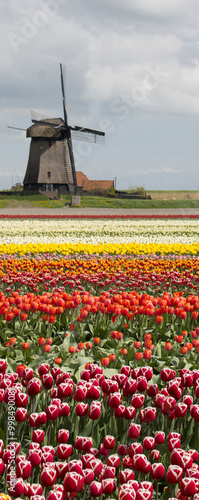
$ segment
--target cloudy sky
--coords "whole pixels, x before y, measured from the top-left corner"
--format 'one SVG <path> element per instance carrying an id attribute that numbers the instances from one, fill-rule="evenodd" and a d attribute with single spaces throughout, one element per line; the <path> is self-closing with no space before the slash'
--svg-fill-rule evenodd
<path id="1" fill-rule="evenodd" d="M 1 51 L 0 136 L 0 189 L 10 188 L 12 184 L 23 180 L 26 169 L 30 143 L 24 131 L 9 129 L 7 125 L 26 129 L 31 125 L 30 110 L 34 110 L 49 116 L 63 116 L 59 65 L 60 61 L 67 66 L 66 83 L 66 98 L 69 124 L 83 126 L 106 131 L 106 145 L 95 145 L 73 142 L 77 170 L 81 170 L 91 179 L 116 179 L 117 189 L 127 189 L 133 186 L 143 186 L 147 189 L 199 189 L 199 2 L 195 0 L 33 0 L 8 0 L 6 4 L 0 0 L 1 11 L 0 28 Z"/>

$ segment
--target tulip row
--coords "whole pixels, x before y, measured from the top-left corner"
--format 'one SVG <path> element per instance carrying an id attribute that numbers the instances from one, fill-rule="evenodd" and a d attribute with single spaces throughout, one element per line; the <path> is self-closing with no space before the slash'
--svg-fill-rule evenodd
<path id="1" fill-rule="evenodd" d="M 181 219 L 198 219 L 199 215 L 195 214 L 186 214 L 182 215 L 178 214 L 150 214 L 152 215 L 147 214 L 143 214 L 137 215 L 139 214 L 113 215 L 87 215 L 83 214 L 75 215 L 76 214 L 70 215 L 52 215 L 48 214 L 32 215 L 34 214 L 28 215 L 22 215 L 0 214 L 0 219 L 58 219 L 90 219 L 88 220 L 97 219 L 111 219 L 109 220 L 115 219 L 119 219 L 117 220 L 124 219 L 172 219 L 176 220 Z"/>
<path id="2" fill-rule="evenodd" d="M 29 367 L 18 365 L 16 371 L 12 373 L 6 372 L 6 360 L 0 359 L 0 401 L 4 424 L 2 432 L 5 436 L 0 442 L 0 472 L 2 484 L 7 484 L 9 494 L 14 498 L 22 496 L 38 500 L 37 495 L 45 495 L 48 500 L 56 500 L 69 499 L 71 494 L 79 498 L 82 491 L 94 498 L 109 494 L 120 500 L 151 500 L 155 488 L 157 498 L 167 498 L 172 495 L 175 488 L 177 498 L 182 499 L 195 495 L 194 500 L 198 500 L 199 486 L 198 446 L 199 442 L 198 430 L 194 427 L 199 421 L 199 406 L 196 401 L 199 395 L 199 370 L 182 369 L 178 372 L 169 368 L 162 368 L 158 377 L 152 367 L 132 368 L 126 364 L 111 377 L 106 378 L 101 367 L 94 363 L 87 363 L 80 373 L 79 382 L 74 382 L 70 373 L 45 363 L 40 364 L 35 372 Z M 10 400 L 14 401 L 13 419 L 10 419 Z"/>
<path id="3" fill-rule="evenodd" d="M 6 219 L 1 222 L 0 234 L 1 240 L 1 248 L 3 248 L 3 244 L 7 245 L 13 243 L 22 245 L 40 243 L 47 244 L 52 242 L 60 245 L 66 243 L 71 244 L 98 245 L 103 244 L 128 246 L 133 244 L 137 247 L 145 245 L 158 244 L 162 244 L 164 252 L 164 245 L 168 246 L 168 242 L 178 247 L 186 245 L 194 246 L 198 242 L 198 220 L 192 218 L 187 224 L 187 220 L 149 219 L 112 219 L 110 225 L 110 220 L 87 220 L 69 219 L 65 220 L 56 218 L 53 222 L 49 219 L 43 220 L 38 219 L 31 221 L 25 219 L 14 220 Z"/>
<path id="4" fill-rule="evenodd" d="M 62 287 L 69 292 L 75 288 L 99 293 L 100 289 L 104 288 L 111 293 L 117 292 L 119 293 L 127 288 L 131 288 L 149 293 L 161 293 L 166 290 L 172 293 L 176 291 L 182 291 L 183 295 L 197 289 L 198 286 L 199 262 L 197 258 L 171 256 L 167 257 L 149 256 L 129 257 L 124 255 L 116 256 L 107 255 L 103 257 L 95 256 L 76 255 L 75 257 L 69 256 L 65 257 L 51 254 L 37 255 L 33 258 L 27 257 L 7 257 L 4 253 L 0 260 L 0 278 L 3 290 L 10 292 L 21 287 L 21 292 L 35 291 L 38 292 L 58 290 Z"/>

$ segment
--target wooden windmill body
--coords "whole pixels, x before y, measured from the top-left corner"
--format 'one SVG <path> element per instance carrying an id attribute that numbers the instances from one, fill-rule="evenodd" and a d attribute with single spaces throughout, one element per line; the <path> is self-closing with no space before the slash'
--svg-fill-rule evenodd
<path id="1" fill-rule="evenodd" d="M 78 140 L 83 140 L 91 142 L 100 143 L 104 142 L 104 132 L 77 126 L 73 127 L 68 125 L 65 97 L 64 80 L 64 66 L 60 64 L 63 106 L 64 118 L 44 118 L 32 112 L 32 120 L 33 124 L 26 130 L 26 136 L 31 139 L 28 163 L 23 183 L 25 192 L 52 191 L 58 191 L 58 193 L 64 193 L 77 194 L 77 186 L 74 157 L 72 143 L 72 136 Z"/>

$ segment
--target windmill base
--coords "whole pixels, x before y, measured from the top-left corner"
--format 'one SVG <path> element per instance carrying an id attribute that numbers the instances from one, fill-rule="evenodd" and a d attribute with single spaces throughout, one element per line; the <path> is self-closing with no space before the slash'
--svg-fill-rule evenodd
<path id="1" fill-rule="evenodd" d="M 81 197 L 78 195 L 72 195 L 71 198 L 71 205 L 74 206 L 80 206 L 81 204 Z"/>

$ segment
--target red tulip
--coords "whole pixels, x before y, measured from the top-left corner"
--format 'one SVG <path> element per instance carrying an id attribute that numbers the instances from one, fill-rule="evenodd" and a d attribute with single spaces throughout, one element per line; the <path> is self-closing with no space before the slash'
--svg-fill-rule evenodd
<path id="1" fill-rule="evenodd" d="M 89 468 L 86 468 L 82 470 L 82 474 L 84 478 L 84 484 L 89 485 L 87 484 L 91 484 L 94 479 L 94 474 L 93 470 Z"/>
<path id="2" fill-rule="evenodd" d="M 84 486 L 84 477 L 76 472 L 67 472 L 64 479 L 64 490 L 68 492 L 81 492 Z"/>
<path id="3" fill-rule="evenodd" d="M 16 422 L 22 422 L 26 420 L 28 412 L 27 409 L 22 407 L 23 408 L 17 408 L 16 412 L 15 413 L 15 418 Z"/>
<path id="4" fill-rule="evenodd" d="M 48 487 L 52 486 L 55 482 L 56 478 L 56 470 L 50 467 L 46 467 L 42 470 L 40 478 L 42 486 Z"/>
<path id="5" fill-rule="evenodd" d="M 71 396 L 73 392 L 73 385 L 70 381 L 68 382 L 64 382 L 59 384 L 58 387 L 58 396 L 61 398 L 63 398 Z"/>
<path id="6" fill-rule="evenodd" d="M 151 469 L 150 473 L 152 478 L 156 480 L 164 479 L 163 478 L 165 473 L 165 469 L 162 463 L 154 463 L 151 465 Z"/>
<path id="7" fill-rule="evenodd" d="M 131 406 L 127 406 L 124 411 L 123 417 L 127 420 L 132 420 L 134 417 L 136 413 L 135 407 L 132 404 Z"/>
<path id="8" fill-rule="evenodd" d="M 106 435 L 104 438 L 103 442 L 105 449 L 110 450 L 114 448 L 115 444 L 115 438 L 114 436 Z"/>
<path id="9" fill-rule="evenodd" d="M 147 395 L 150 397 L 154 398 L 158 392 L 159 389 L 157 384 L 150 384 L 152 385 L 148 385 L 147 388 Z"/>
<path id="10" fill-rule="evenodd" d="M 28 459 L 33 467 L 36 467 L 40 465 L 41 461 L 42 453 L 41 449 L 36 450 L 32 449 L 29 449 L 28 455 Z"/>
<path id="11" fill-rule="evenodd" d="M 43 374 L 48 374 L 50 370 L 50 365 L 46 363 L 41 363 L 43 364 L 39 364 L 38 368 L 38 372 L 40 376 L 45 375 Z M 51 372 L 52 374 L 52 371 Z"/>
<path id="12" fill-rule="evenodd" d="M 90 492 L 91 497 L 97 497 L 101 496 L 102 492 L 102 485 L 101 483 L 97 481 L 93 481 L 90 485 L 89 490 L 89 494 Z"/>
<path id="13" fill-rule="evenodd" d="M 143 488 L 139 488 L 136 494 L 136 500 L 151 500 L 152 496 L 152 494 L 150 490 L 147 490 Z"/>
<path id="14" fill-rule="evenodd" d="M 127 449 L 128 451 L 127 445 L 123 444 L 118 444 L 117 449 L 117 451 L 118 455 L 123 456 L 125 456 L 127 453 Z"/>
<path id="15" fill-rule="evenodd" d="M 151 437 L 152 436 L 148 436 L 144 438 L 143 441 L 143 448 L 146 450 L 152 450 L 154 448 L 155 444 L 155 438 Z"/>
<path id="16" fill-rule="evenodd" d="M 191 455 L 187 453 L 183 450 L 179 448 L 180 449 L 176 449 L 174 448 L 171 454 L 170 459 L 172 465 L 178 465 L 185 470 L 192 467 L 193 461 Z"/>
<path id="17" fill-rule="evenodd" d="M 74 447 L 80 451 L 89 452 L 92 447 L 92 438 L 80 436 L 77 436 L 75 439 Z"/>
<path id="18" fill-rule="evenodd" d="M 123 365 L 121 368 L 120 373 L 124 374 L 128 377 L 130 376 L 131 372 L 131 367 L 128 365 Z"/>
<path id="19" fill-rule="evenodd" d="M 22 478 L 18 478 L 11 482 L 10 483 L 8 486 L 8 491 L 9 495 L 10 495 L 15 498 L 20 497 L 23 493 L 24 489 L 24 485 L 23 480 Z M 13 483 L 14 481 L 14 485 Z"/>
<path id="20" fill-rule="evenodd" d="M 63 492 L 58 490 L 51 490 L 48 495 L 47 498 L 47 500 L 63 500 Z"/>
<path id="21" fill-rule="evenodd" d="M 101 474 L 103 468 L 103 464 L 102 464 L 101 460 L 97 459 L 98 458 L 93 458 L 92 460 L 91 458 L 90 465 L 95 475 L 98 476 Z"/>
<path id="22" fill-rule="evenodd" d="M 105 394 L 110 395 L 110 393 L 118 392 L 119 387 L 117 382 L 111 379 L 104 379 L 102 382 L 101 386 L 102 390 Z"/>
<path id="23" fill-rule="evenodd" d="M 112 376 L 112 380 L 115 380 L 118 384 L 120 389 L 121 388 L 124 386 L 124 385 L 127 379 L 127 375 L 121 373 L 117 373 Z"/>
<path id="24" fill-rule="evenodd" d="M 137 387 L 137 381 L 134 379 L 127 379 L 123 386 L 123 392 L 124 396 L 131 396 L 136 393 Z"/>
<path id="25" fill-rule="evenodd" d="M 22 378 L 26 381 L 30 381 L 33 378 L 34 374 L 33 369 L 29 367 L 25 367 L 22 374 Z"/>
<path id="26" fill-rule="evenodd" d="M 57 442 L 60 443 L 67 443 L 69 438 L 69 431 L 66 429 L 59 429 L 57 433 Z"/>
<path id="27" fill-rule="evenodd" d="M 59 413 L 59 407 L 58 409 L 57 405 L 49 404 L 51 405 L 47 406 L 46 411 L 46 415 L 48 420 L 53 421 L 57 419 L 59 415 L 60 411 Z"/>
<path id="28" fill-rule="evenodd" d="M 139 376 L 137 379 L 137 390 L 140 392 L 144 392 L 147 388 L 147 381 L 146 377 L 142 376 Z"/>
<path id="29" fill-rule="evenodd" d="M 94 400 L 95 400 L 99 399 L 101 394 L 101 390 L 100 387 L 93 383 L 89 383 L 87 387 L 88 391 L 87 392 L 87 398 Z"/>
<path id="30" fill-rule="evenodd" d="M 132 479 L 133 481 L 134 477 L 134 473 L 131 469 L 127 469 L 127 468 L 125 469 L 120 471 L 119 476 L 120 480 L 120 484 L 123 484 L 128 482 L 128 481 Z"/>
<path id="31" fill-rule="evenodd" d="M 67 462 L 61 462 L 57 461 L 59 462 L 55 462 L 55 468 L 57 475 L 57 479 L 59 479 L 63 480 L 67 472 Z"/>
<path id="32" fill-rule="evenodd" d="M 51 453 L 51 454 L 54 458 L 55 452 L 54 447 L 51 445 L 44 445 L 42 448 L 42 453 L 46 453 L 47 452 Z"/>
<path id="33" fill-rule="evenodd" d="M 67 417 L 70 413 L 70 408 L 68 404 L 66 403 L 62 403 L 59 408 L 59 416 L 63 417 Z"/>
<path id="34" fill-rule="evenodd" d="M 31 463 L 27 460 L 22 460 L 16 464 L 16 473 L 17 477 L 22 477 L 22 479 L 28 479 L 30 477 L 31 473 L 31 468 L 32 470 Z"/>
<path id="35" fill-rule="evenodd" d="M 48 463 L 48 466 L 52 461 L 53 463 L 53 456 L 49 451 L 47 452 L 43 452 L 41 458 L 41 463 L 44 464 Z"/>
<path id="36" fill-rule="evenodd" d="M 165 433 L 162 431 L 156 431 L 155 434 L 155 443 L 156 445 L 160 445 L 164 443 L 165 437 Z"/>
<path id="37" fill-rule="evenodd" d="M 124 484 L 120 486 L 119 491 L 119 495 L 118 499 L 121 500 L 135 500 L 136 498 L 136 492 L 132 485 L 128 484 Z"/>
<path id="38" fill-rule="evenodd" d="M 40 424 L 40 420 L 39 413 L 38 413 L 34 412 L 36 413 L 31 413 L 29 416 L 29 424 L 32 428 L 36 427 L 35 428 L 39 426 Z"/>
<path id="39" fill-rule="evenodd" d="M 115 408 L 114 412 L 114 416 L 117 418 L 121 418 L 125 415 L 124 414 L 126 408 L 125 406 L 120 404 L 117 408 Z"/>
<path id="40" fill-rule="evenodd" d="M 180 466 L 176 465 L 170 465 L 167 470 L 166 476 L 166 480 L 171 484 L 176 484 L 180 482 L 182 478 L 183 473 L 183 469 Z"/>
<path id="41" fill-rule="evenodd" d="M 7 363 L 5 359 L 0 359 L 0 373 L 4 373 L 6 370 Z"/>
<path id="42" fill-rule="evenodd" d="M 107 479 L 103 479 L 102 482 L 102 493 L 107 494 L 111 494 L 114 490 L 115 492 L 116 486 L 116 479 L 108 478 Z"/>
<path id="43" fill-rule="evenodd" d="M 185 496 L 186 497 L 191 497 L 195 494 L 196 490 L 196 485 L 194 479 L 186 477 L 183 477 L 180 484 L 180 488 L 181 494 Z"/>
<path id="44" fill-rule="evenodd" d="M 27 394 L 31 397 L 33 397 L 39 393 L 41 389 L 41 381 L 39 379 L 33 378 L 28 381 L 27 390 Z"/>
<path id="45" fill-rule="evenodd" d="M 65 460 L 71 456 L 73 452 L 73 448 L 72 445 L 68 444 L 62 444 L 64 443 L 60 444 L 59 444 L 57 448 L 57 458 L 63 460 Z"/>
<path id="46" fill-rule="evenodd" d="M 137 409 L 141 408 L 143 405 L 145 400 L 145 396 L 142 394 L 135 393 L 137 394 L 133 395 L 133 396 L 131 400 L 131 405 L 135 407 Z"/>
<path id="47" fill-rule="evenodd" d="M 154 407 L 149 407 L 151 406 L 147 407 L 142 410 L 140 410 L 139 414 L 139 418 L 141 422 L 148 423 L 150 423 L 154 421 L 156 417 L 156 408 Z"/>
<path id="48" fill-rule="evenodd" d="M 82 385 L 76 385 L 74 392 L 74 396 L 73 396 L 75 401 L 82 402 L 87 396 L 87 394 L 88 390 L 86 386 Z"/>
<path id="49" fill-rule="evenodd" d="M 34 431 L 33 429 L 32 437 L 32 441 L 40 444 L 44 441 L 45 434 L 43 430 L 39 429 L 35 429 Z"/>
<path id="50" fill-rule="evenodd" d="M 161 370 L 160 377 L 162 381 L 166 382 L 173 379 L 175 377 L 176 373 L 173 369 L 168 368 L 164 368 Z"/>
<path id="51" fill-rule="evenodd" d="M 188 408 L 188 406 L 184 403 L 180 402 L 179 404 L 178 402 L 174 409 L 175 416 L 178 418 L 182 418 L 186 415 Z"/>
<path id="52" fill-rule="evenodd" d="M 88 415 L 90 419 L 95 420 L 96 420 L 100 417 L 101 411 L 101 403 L 98 401 L 92 401 L 90 406 L 89 409 Z"/>
<path id="53" fill-rule="evenodd" d="M 120 457 L 116 454 L 111 454 L 113 455 L 109 455 L 106 460 L 107 465 L 110 466 L 115 467 L 115 469 L 118 469 L 120 465 Z"/>
<path id="54" fill-rule="evenodd" d="M 139 471 L 137 472 L 141 472 L 145 474 L 146 474 L 151 471 L 151 466 L 150 462 L 149 462 L 144 454 L 135 454 L 133 458 L 133 466 L 134 470 Z"/>
<path id="55" fill-rule="evenodd" d="M 191 371 L 186 371 L 188 372 L 185 372 L 180 375 L 181 377 L 181 381 L 183 386 L 186 387 L 191 387 L 193 385 L 194 377 L 193 373 L 189 372 Z"/>
<path id="56" fill-rule="evenodd" d="M 42 493 L 43 489 L 41 485 L 37 483 L 33 483 L 29 485 L 28 492 L 28 496 L 30 497 L 34 495 L 42 495 Z"/>
<path id="57" fill-rule="evenodd" d="M 179 438 L 174 438 L 176 437 L 172 438 L 169 441 L 169 438 L 167 442 L 168 446 L 168 449 L 170 452 L 174 450 L 176 448 L 180 448 L 181 444 L 181 442 Z"/>
<path id="58" fill-rule="evenodd" d="M 113 393 L 112 392 L 109 396 L 109 404 L 110 408 L 113 408 L 114 409 L 118 407 L 121 403 L 122 396 L 121 393 L 117 392 Z"/>
<path id="59" fill-rule="evenodd" d="M 130 439 L 138 438 L 140 434 L 141 430 L 141 425 L 139 424 L 131 423 L 128 430 L 128 437 L 132 438 Z"/>
<path id="60" fill-rule="evenodd" d="M 52 388 L 53 382 L 53 376 L 51 374 L 47 373 L 43 374 L 41 378 L 43 387 L 48 390 Z"/>
<path id="61" fill-rule="evenodd" d="M 80 417 L 85 416 L 87 414 L 88 410 L 88 404 L 86 403 L 81 402 L 79 403 L 78 403 L 75 409 L 76 415 Z"/>
<path id="62" fill-rule="evenodd" d="M 142 454 L 143 448 L 141 444 L 136 442 L 133 442 L 130 446 L 128 451 L 130 458 L 134 458 L 132 457 L 137 454 Z"/>
<path id="63" fill-rule="evenodd" d="M 25 393 L 21 392 L 17 392 L 15 398 L 15 405 L 18 407 L 26 407 L 28 403 L 28 395 Z"/>

